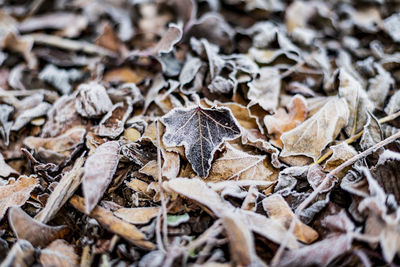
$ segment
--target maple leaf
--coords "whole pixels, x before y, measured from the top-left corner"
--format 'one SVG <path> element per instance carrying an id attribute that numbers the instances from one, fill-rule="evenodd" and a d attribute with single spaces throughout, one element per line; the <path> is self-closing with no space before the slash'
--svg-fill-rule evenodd
<path id="1" fill-rule="evenodd" d="M 188 108 L 177 108 L 165 115 L 161 120 L 166 127 L 166 132 L 163 137 L 163 141 L 166 146 L 178 146 L 183 145 L 185 149 L 185 154 L 194 171 L 200 176 L 204 178 L 208 176 L 214 153 L 221 144 L 226 140 L 232 140 L 240 135 L 240 130 L 236 120 L 229 109 L 222 107 L 208 109 L 199 106 Z"/>

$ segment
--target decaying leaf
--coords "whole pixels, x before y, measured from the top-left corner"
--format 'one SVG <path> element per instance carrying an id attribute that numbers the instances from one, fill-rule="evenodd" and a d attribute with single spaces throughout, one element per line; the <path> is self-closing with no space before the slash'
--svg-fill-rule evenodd
<path id="1" fill-rule="evenodd" d="M 101 225 L 110 231 L 121 236 L 130 242 L 142 248 L 147 249 L 154 249 L 154 244 L 146 240 L 145 235 L 133 225 L 126 222 L 114 216 L 112 212 L 98 206 L 96 206 L 88 215 L 92 217 L 98 221 Z M 75 208 L 81 212 L 85 214 L 87 209 L 85 206 L 83 198 L 75 196 L 70 199 L 69 203 Z"/>
<path id="2" fill-rule="evenodd" d="M 278 99 L 280 91 L 281 85 L 281 80 L 279 72 L 276 68 L 266 67 L 260 69 L 260 78 L 248 83 L 249 88 L 248 97 L 251 101 L 250 100 L 249 107 L 255 104 L 259 104 L 264 110 L 268 111 L 275 110 L 278 104 Z"/>
<path id="3" fill-rule="evenodd" d="M 317 113 L 292 130 L 285 133 L 281 136 L 284 148 L 280 156 L 284 157 L 296 155 L 304 155 L 313 158 L 315 162 L 320 155 L 321 151 L 335 138 L 343 127 L 346 126 L 349 116 L 349 112 L 345 100 L 340 98 L 333 98 L 323 106 Z"/>
<path id="4" fill-rule="evenodd" d="M 330 147 L 331 148 L 333 152 L 332 156 L 328 159 L 324 165 L 324 169 L 328 171 L 332 170 L 347 160 L 351 158 L 357 154 L 357 151 L 351 146 L 344 142 L 341 143 Z"/>
<path id="5" fill-rule="evenodd" d="M 163 183 L 163 187 L 167 190 L 171 190 L 177 193 L 193 200 L 205 206 L 213 212 L 217 217 L 222 217 L 231 212 L 234 212 L 234 207 L 227 202 L 223 201 L 221 197 L 214 191 L 203 181 L 197 178 L 190 179 L 186 178 L 177 178 Z M 248 225 L 249 229 L 277 243 L 283 242 L 283 236 L 286 236 L 287 231 L 276 221 L 252 212 L 237 210 L 236 212 L 242 213 L 242 217 L 245 221 L 244 223 Z M 287 245 L 291 248 L 296 248 L 299 246 L 294 236 L 289 233 L 287 236 L 289 240 Z"/>
<path id="6" fill-rule="evenodd" d="M 21 206 L 29 199 L 31 191 L 38 185 L 38 179 L 34 176 L 20 176 L 17 180 L 11 179 L 9 180 L 8 184 L 4 185 L 5 186 L 0 186 L 0 220 L 3 218 L 8 208 L 14 206 Z"/>
<path id="7" fill-rule="evenodd" d="M 282 225 L 288 229 L 291 223 L 291 222 L 295 215 L 281 195 L 275 194 L 264 199 L 262 203 L 265 210 L 270 217 L 279 221 Z M 296 222 L 294 232 L 293 232 L 297 239 L 302 242 L 309 244 L 316 240 L 318 238 L 318 234 L 315 230 L 310 227 L 306 225 L 296 218 L 295 217 Z"/>
<path id="8" fill-rule="evenodd" d="M 81 84 L 78 88 L 76 97 L 75 104 L 76 109 L 79 114 L 85 117 L 97 117 L 102 115 L 106 113 L 112 109 L 112 103 L 104 87 L 96 82 L 92 82 L 87 84 Z"/>
<path id="9" fill-rule="evenodd" d="M 96 205 L 100 199 L 110 183 L 117 168 L 119 160 L 119 156 L 120 146 L 117 141 L 111 141 L 103 144 L 98 147 L 93 155 L 89 156 L 85 163 L 82 181 L 82 187 L 85 200 L 86 213 L 89 214 Z"/>
<path id="10" fill-rule="evenodd" d="M 282 142 L 280 138 L 282 134 L 295 128 L 307 118 L 307 105 L 305 100 L 302 96 L 296 95 L 291 101 L 287 108 L 289 112 L 288 113 L 282 108 L 278 109 L 274 115 L 268 115 L 264 117 L 264 123 L 267 129 L 269 134 L 273 136 L 273 144 L 279 147 L 283 146 Z"/>
<path id="11" fill-rule="evenodd" d="M 0 177 L 5 178 L 7 178 L 11 175 L 19 175 L 18 172 L 11 167 L 6 163 L 2 154 L 0 152 Z"/>
<path id="12" fill-rule="evenodd" d="M 132 101 L 127 97 L 126 101 L 115 104 L 109 112 L 105 115 L 101 121 L 97 132 L 99 136 L 105 136 L 114 139 L 120 135 L 121 135 L 124 130 L 124 126 L 126 121 L 130 115 L 132 111 Z"/>
<path id="13" fill-rule="evenodd" d="M 47 162 L 60 163 L 66 159 L 71 156 L 74 151 L 79 148 L 79 146 L 83 144 L 86 131 L 84 128 L 78 127 L 70 129 L 63 134 L 56 137 L 43 138 L 39 137 L 28 137 L 24 139 L 24 145 L 35 151 L 41 159 Z"/>
<path id="14" fill-rule="evenodd" d="M 135 224 L 144 224 L 148 223 L 151 219 L 157 216 L 161 208 L 157 207 L 145 207 L 143 208 L 122 208 L 115 211 L 114 210 L 114 215 L 130 223 Z"/>
<path id="15" fill-rule="evenodd" d="M 235 119 L 229 109 L 225 108 L 214 108 L 210 109 L 198 107 L 190 108 L 178 108 L 173 110 L 162 118 L 162 122 L 166 125 L 166 132 L 163 137 L 163 141 L 166 146 L 178 146 L 183 145 L 185 148 L 185 154 L 195 172 L 200 176 L 204 178 L 208 176 L 214 154 L 220 145 L 226 140 L 230 140 L 239 136 L 240 130 Z"/>
<path id="16" fill-rule="evenodd" d="M 273 179 L 273 168 L 266 163 L 266 156 L 251 155 L 238 149 L 234 147 L 228 143 L 225 143 L 225 148 L 226 150 L 220 158 L 216 159 L 212 166 L 207 180 L 212 181 L 229 180 L 233 179 L 238 180 L 267 180 L 269 181 Z"/>
<path id="17" fill-rule="evenodd" d="M 35 252 L 35 248 L 26 240 L 18 240 L 13 246 L 11 250 L 9 252 L 6 257 L 1 264 L 1 266 L 15 266 L 26 267 L 31 266 L 35 259 L 34 256 Z"/>
<path id="18" fill-rule="evenodd" d="M 35 118 L 46 115 L 47 111 L 49 110 L 51 106 L 48 102 L 43 102 L 41 103 L 35 107 L 28 109 L 24 111 L 19 115 L 11 128 L 12 131 L 18 131 L 28 123 Z"/>
<path id="19" fill-rule="evenodd" d="M 50 245 L 40 251 L 40 262 L 44 267 L 59 266 L 66 267 L 70 267 L 79 265 L 79 256 L 75 252 L 74 248 L 65 241 L 66 240 L 58 239 L 53 241 Z"/>
<path id="20" fill-rule="evenodd" d="M 8 216 L 8 220 L 13 231 L 18 239 L 28 240 L 33 246 L 45 247 L 53 241 L 57 239 L 66 237 L 69 232 L 68 228 L 64 226 L 49 226 L 36 221 L 33 219 L 20 208 L 18 207 L 12 207 L 9 211 Z"/>

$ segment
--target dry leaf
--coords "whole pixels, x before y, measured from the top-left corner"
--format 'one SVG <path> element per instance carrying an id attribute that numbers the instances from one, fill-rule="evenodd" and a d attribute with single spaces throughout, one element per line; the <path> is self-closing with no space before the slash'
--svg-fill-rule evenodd
<path id="1" fill-rule="evenodd" d="M 262 201 L 263 206 L 265 211 L 266 211 L 270 218 L 278 220 L 286 229 L 289 229 L 291 222 L 295 215 L 281 195 L 277 194 L 272 194 L 274 195 L 269 196 Z M 313 229 L 300 221 L 299 219 L 295 218 L 296 222 L 295 227 L 293 232 L 298 240 L 304 243 L 309 244 L 315 241 L 318 237 L 318 233 Z"/>
<path id="2" fill-rule="evenodd" d="M 105 191 L 110 183 L 117 168 L 119 160 L 119 156 L 120 146 L 117 141 L 111 141 L 103 144 L 98 147 L 93 155 L 89 156 L 85 163 L 82 181 L 82 188 L 85 199 L 86 212 L 88 215 L 96 205 L 103 195 Z"/>
<path id="3" fill-rule="evenodd" d="M 280 138 L 282 134 L 295 128 L 307 118 L 307 104 L 304 97 L 297 95 L 292 98 L 290 103 L 287 108 L 289 112 L 288 113 L 280 107 L 274 115 L 268 115 L 264 117 L 264 123 L 267 129 L 269 134 L 273 136 L 272 140 L 273 144 L 279 147 L 283 146 L 282 142 Z"/>
<path id="4" fill-rule="evenodd" d="M 112 108 L 103 118 L 100 122 L 99 127 L 96 132 L 99 136 L 108 137 L 114 139 L 123 133 L 125 123 L 132 111 L 132 101 L 127 97 L 126 101 L 115 104 Z"/>
<path id="5" fill-rule="evenodd" d="M 1 265 L 2 267 L 11 266 L 27 267 L 32 265 L 32 264 L 35 260 L 35 249 L 28 241 L 24 240 L 18 240 L 13 246 L 11 250 L 7 253 L 7 257 L 2 261 Z"/>
<path id="6" fill-rule="evenodd" d="M 192 167 L 197 174 L 204 178 L 208 176 L 214 154 L 220 145 L 226 140 L 230 140 L 235 138 L 240 135 L 240 130 L 235 119 L 229 109 L 225 108 L 215 108 L 209 109 L 197 107 L 191 108 L 178 108 L 173 110 L 162 118 L 163 125 L 166 125 L 166 132 L 163 137 L 163 143 L 167 146 L 178 146 L 183 145 L 185 148 L 185 154 Z"/>
<path id="7" fill-rule="evenodd" d="M 161 208 L 157 207 L 144 207 L 142 208 L 122 208 L 115 211 L 114 210 L 114 215 L 130 223 L 135 224 L 145 224 L 149 222 L 153 218 L 157 216 Z"/>
<path id="8" fill-rule="evenodd" d="M 45 248 L 40 251 L 40 257 L 39 259 L 41 264 L 45 267 L 54 267 L 52 266 L 68 267 L 79 266 L 79 256 L 75 252 L 74 248 L 64 240 L 58 238 Z"/>
<path id="9" fill-rule="evenodd" d="M 276 68 L 269 67 L 265 67 L 260 69 L 260 77 L 251 82 L 248 83 L 249 91 L 247 96 L 250 100 L 249 107 L 258 104 L 266 111 L 274 111 L 278 104 L 278 99 L 280 92 L 281 84 L 281 80 L 279 72 Z"/>
<path id="10" fill-rule="evenodd" d="M 351 158 L 357 154 L 357 151 L 351 146 L 344 142 L 340 143 L 341 144 L 331 146 L 330 148 L 333 152 L 332 156 L 328 159 L 324 165 L 324 169 L 328 171 L 332 170 L 344 162 Z"/>
<path id="11" fill-rule="evenodd" d="M 12 229 L 14 233 L 18 239 L 23 239 L 29 241 L 33 246 L 44 247 L 51 243 L 53 241 L 57 239 L 66 237 L 70 230 L 64 226 L 49 226 L 36 221 L 33 219 L 20 208 L 18 207 L 11 207 L 8 214 L 8 220 Z"/>
<path id="12" fill-rule="evenodd" d="M 266 160 L 266 156 L 256 155 L 252 155 L 245 152 L 234 147 L 228 143 L 225 143 L 225 151 L 221 157 L 215 160 L 211 167 L 210 173 L 207 180 L 212 181 L 229 180 L 233 179 L 238 180 L 264 180 L 269 181 L 273 180 L 273 172 L 272 166 L 269 166 Z"/>
<path id="13" fill-rule="evenodd" d="M 96 206 L 89 215 L 91 217 L 95 219 L 105 228 L 112 232 L 121 236 L 133 244 L 145 249 L 150 249 L 150 250 L 154 248 L 154 244 L 146 240 L 145 235 L 133 225 L 126 222 L 114 216 L 112 212 L 98 206 Z M 84 214 L 86 212 L 87 208 L 84 203 L 84 199 L 78 196 L 75 196 L 70 199 L 69 203 L 75 208 Z"/>
<path id="14" fill-rule="evenodd" d="M 20 175 L 19 174 L 18 172 L 11 167 L 6 163 L 2 154 L 0 152 L 0 177 L 7 178 L 11 175 L 16 176 Z"/>
<path id="15" fill-rule="evenodd" d="M 6 212 L 9 207 L 16 206 L 21 206 L 29 199 L 31 191 L 38 185 L 38 178 L 35 176 L 20 176 L 17 180 L 11 179 L 9 180 L 8 184 L 4 185 L 5 186 L 0 186 L 0 220 L 2 219 Z"/>
<path id="16" fill-rule="evenodd" d="M 84 117 L 97 117 L 102 115 L 106 113 L 112 109 L 112 103 L 105 89 L 102 85 L 95 82 L 91 82 L 87 84 L 83 84 L 79 85 L 76 95 L 75 106 L 77 112 Z"/>
<path id="17" fill-rule="evenodd" d="M 280 156 L 284 157 L 298 155 L 304 155 L 313 158 L 315 162 L 319 157 L 322 151 L 338 134 L 345 125 L 346 127 L 349 116 L 349 112 L 345 100 L 340 98 L 332 98 L 314 115 L 292 130 L 283 134 L 281 138 L 284 145 L 284 148 Z"/>
<path id="18" fill-rule="evenodd" d="M 70 129 L 63 134 L 56 137 L 43 138 L 39 137 L 33 137 L 31 136 L 24 139 L 24 145 L 35 151 L 41 159 L 47 162 L 60 163 L 73 155 L 73 152 L 77 150 L 79 146 L 83 144 L 86 132 L 85 128 L 75 127 Z"/>

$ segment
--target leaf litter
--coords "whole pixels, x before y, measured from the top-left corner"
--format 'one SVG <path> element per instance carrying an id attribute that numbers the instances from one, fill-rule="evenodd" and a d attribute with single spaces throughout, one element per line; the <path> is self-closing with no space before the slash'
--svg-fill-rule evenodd
<path id="1" fill-rule="evenodd" d="M 215 0 L 133 1 L 6 1 L 0 4 L 0 264 L 4 266 L 283 266 L 394 266 L 400 264 L 400 183 L 398 179 L 400 155 L 400 63 L 399 56 L 400 24 L 399 3 L 395 1 L 267 1 Z"/>

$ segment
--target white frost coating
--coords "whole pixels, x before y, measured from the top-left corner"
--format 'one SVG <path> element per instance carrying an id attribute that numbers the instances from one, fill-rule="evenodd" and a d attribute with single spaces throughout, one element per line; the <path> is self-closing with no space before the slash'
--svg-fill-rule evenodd
<path id="1" fill-rule="evenodd" d="M 50 104 L 46 102 L 43 102 L 38 105 L 30 109 L 24 111 L 19 115 L 15 121 L 15 122 L 11 129 L 13 131 L 18 131 L 33 119 L 42 116 L 46 115 L 48 110 L 51 108 L 51 104 Z"/>
<path id="2" fill-rule="evenodd" d="M 379 165 L 383 164 L 387 161 L 389 160 L 393 160 L 400 161 L 400 153 L 389 150 L 384 150 L 384 151 L 381 155 L 380 153 L 379 159 L 377 165 Z"/>

